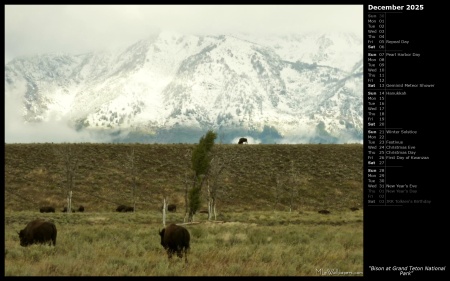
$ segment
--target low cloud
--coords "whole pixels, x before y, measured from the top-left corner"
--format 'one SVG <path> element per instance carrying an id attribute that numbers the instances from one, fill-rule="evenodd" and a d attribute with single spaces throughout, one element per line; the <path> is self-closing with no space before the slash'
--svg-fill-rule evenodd
<path id="1" fill-rule="evenodd" d="M 11 94 L 5 97 L 5 143 L 60 143 L 89 142 L 93 143 L 110 142 L 111 139 L 98 137 L 87 131 L 77 131 L 71 126 L 67 118 L 57 120 L 56 118 L 51 117 L 49 121 L 41 122 L 25 123 L 23 117 L 23 111 L 24 107 L 23 100 L 23 96 L 15 94 Z"/>
<path id="2" fill-rule="evenodd" d="M 263 142 L 259 139 L 248 136 L 244 136 L 247 140 L 247 144 L 259 144 Z M 237 144 L 239 141 L 240 137 L 236 137 L 238 138 L 233 138 L 231 142 L 231 144 Z"/>

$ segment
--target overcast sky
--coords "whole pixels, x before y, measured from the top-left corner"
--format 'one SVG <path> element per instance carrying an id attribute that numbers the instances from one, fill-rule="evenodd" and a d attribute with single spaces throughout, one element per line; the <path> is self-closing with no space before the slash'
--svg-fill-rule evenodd
<path id="1" fill-rule="evenodd" d="M 64 52 L 77 54 L 115 46 L 127 46 L 147 37 L 161 29 L 194 34 L 212 34 L 241 31 L 246 32 L 274 33 L 295 32 L 318 29 L 331 30 L 353 31 L 363 35 L 363 5 L 357 5 L 5 5 L 5 64 L 17 56 L 56 52 Z"/>

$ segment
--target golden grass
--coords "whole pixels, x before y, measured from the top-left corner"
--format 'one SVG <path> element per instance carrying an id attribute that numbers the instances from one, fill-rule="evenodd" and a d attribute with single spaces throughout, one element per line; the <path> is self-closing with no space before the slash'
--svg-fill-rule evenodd
<path id="1" fill-rule="evenodd" d="M 268 219 L 273 215 L 271 211 L 265 211 L 228 214 L 237 221 L 215 222 L 201 221 L 197 224 L 185 225 L 191 235 L 191 248 L 188 254 L 188 266 L 179 258 L 169 261 L 161 245 L 158 230 L 162 227 L 160 214 L 153 212 L 145 214 L 97 213 L 53 214 L 47 217 L 56 223 L 58 231 L 57 243 L 55 247 L 44 245 L 20 246 L 16 230 L 20 230 L 28 220 L 37 217 L 34 211 L 20 212 L 10 211 L 6 213 L 5 230 L 5 276 L 12 276 L 318 276 L 318 269 L 338 269 L 342 271 L 362 272 L 363 266 L 362 212 L 341 211 L 331 220 L 317 213 L 281 213 L 276 221 Z M 267 217 L 258 224 L 248 217 Z"/>
<path id="2" fill-rule="evenodd" d="M 184 222 L 184 175 L 190 172 L 190 159 L 183 156 L 195 145 L 187 144 L 87 144 L 70 144 L 77 152 L 79 167 L 76 173 L 73 194 L 73 206 L 85 205 L 85 212 L 69 214 L 60 212 L 66 203 L 64 192 L 66 181 L 63 160 L 57 152 L 64 144 L 5 144 L 5 276 L 318 276 L 336 269 L 360 275 L 363 269 L 362 233 L 363 229 L 363 146 L 357 144 L 335 145 L 312 144 L 296 145 L 215 145 L 214 152 L 234 159 L 219 178 L 220 190 L 217 205 L 217 222 L 207 222 L 207 214 L 195 214 L 198 224 L 186 226 L 191 234 L 191 249 L 187 266 L 177 258 L 169 262 L 160 244 L 158 232 L 163 226 L 160 208 L 165 193 L 169 203 L 177 203 L 177 213 L 167 213 L 166 222 Z M 17 232 L 33 218 L 46 218 L 54 221 L 58 229 L 57 247 L 35 245 L 25 248 L 19 245 Z M 132 178 L 127 167 L 127 154 L 135 150 L 137 173 L 137 200 L 135 213 L 122 213 L 114 212 L 118 204 L 132 204 Z M 276 202 L 276 177 L 288 181 L 293 170 L 297 178 L 293 186 L 296 191 L 290 213 L 290 196 L 284 191 Z M 54 205 L 57 213 L 39 213 L 39 206 Z M 317 212 L 322 209 L 330 210 L 331 214 L 323 215 Z M 205 192 L 201 209 L 206 209 Z M 350 207 L 359 207 L 358 211 L 350 211 Z"/>

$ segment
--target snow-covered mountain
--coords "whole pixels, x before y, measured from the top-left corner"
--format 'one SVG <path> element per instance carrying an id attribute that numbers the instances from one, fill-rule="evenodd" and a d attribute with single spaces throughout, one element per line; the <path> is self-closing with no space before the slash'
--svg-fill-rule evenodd
<path id="1" fill-rule="evenodd" d="M 210 128 L 219 133 L 225 142 L 234 142 L 239 136 L 248 136 L 256 142 L 271 143 L 302 143 L 315 142 L 330 143 L 363 142 L 363 50 L 362 39 L 352 34 L 337 33 L 263 37 L 245 34 L 210 36 L 184 35 L 172 32 L 163 32 L 158 35 L 140 41 L 125 49 L 75 55 L 61 54 L 48 54 L 16 58 L 5 66 L 5 99 L 21 97 L 23 122 L 47 122 L 54 119 L 68 120 L 68 125 L 78 131 L 88 131 L 115 136 L 114 141 L 167 142 L 198 142 L 199 137 Z"/>

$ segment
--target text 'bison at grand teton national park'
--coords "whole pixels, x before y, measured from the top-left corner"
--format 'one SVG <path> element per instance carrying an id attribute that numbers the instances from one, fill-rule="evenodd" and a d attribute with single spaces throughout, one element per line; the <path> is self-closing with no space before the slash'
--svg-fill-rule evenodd
<path id="1" fill-rule="evenodd" d="M 56 246 L 57 229 L 54 223 L 41 219 L 37 219 L 28 223 L 26 227 L 22 231 L 18 232 L 20 241 L 20 245 L 24 247 L 34 244 L 47 244 L 51 245 Z"/>
<path id="2" fill-rule="evenodd" d="M 183 227 L 174 224 L 170 224 L 170 225 L 158 232 L 161 237 L 161 244 L 167 252 L 169 260 L 170 260 L 176 251 L 178 257 L 181 258 L 183 257 L 183 251 L 185 256 L 185 261 L 187 264 L 187 253 L 190 248 L 190 235 L 187 229 Z"/>

